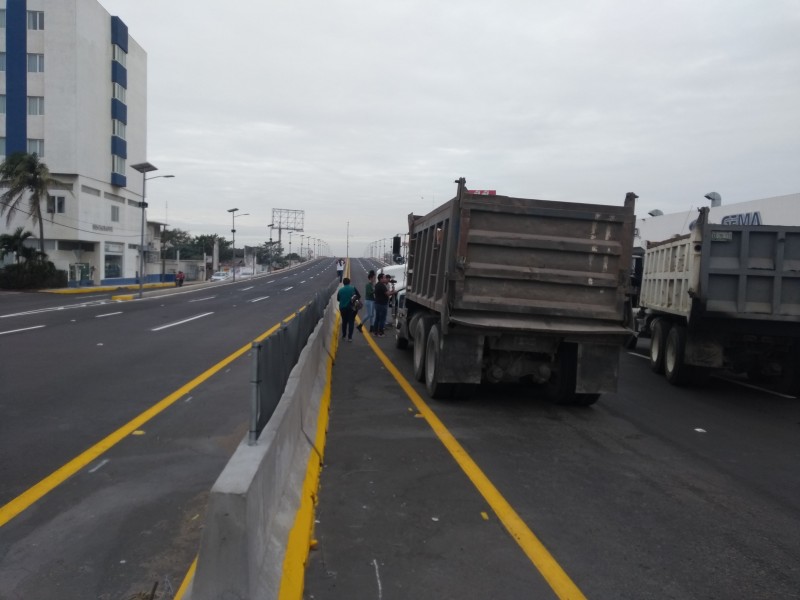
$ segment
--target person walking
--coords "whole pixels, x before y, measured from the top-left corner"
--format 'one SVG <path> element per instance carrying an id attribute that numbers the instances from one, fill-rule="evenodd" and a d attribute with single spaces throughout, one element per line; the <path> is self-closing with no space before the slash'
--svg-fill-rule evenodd
<path id="1" fill-rule="evenodd" d="M 368 273 L 368 281 L 365 287 L 365 296 L 366 316 L 357 327 L 358 331 L 361 332 L 364 325 L 368 323 L 368 331 L 371 333 L 375 333 L 374 327 L 375 319 L 375 297 L 374 293 L 375 285 L 375 271 L 371 269 Z"/>
<path id="2" fill-rule="evenodd" d="M 343 285 L 338 291 L 337 296 L 342 322 L 342 339 L 346 338 L 348 342 L 352 342 L 353 331 L 356 312 L 352 305 L 353 298 L 354 296 L 360 299 L 361 296 L 356 288 L 352 286 L 349 278 L 345 277 L 342 281 Z"/>
<path id="3" fill-rule="evenodd" d="M 340 259 L 337 260 L 336 266 L 337 276 L 340 282 L 343 282 L 344 260 L 340 258 Z"/>
<path id="4" fill-rule="evenodd" d="M 388 275 L 383 273 L 378 276 L 378 282 L 375 286 L 374 292 L 375 302 L 375 325 L 374 327 L 377 337 L 384 337 L 384 331 L 388 310 L 388 306 L 390 297 L 395 294 L 395 290 L 390 290 L 387 284 Z"/>

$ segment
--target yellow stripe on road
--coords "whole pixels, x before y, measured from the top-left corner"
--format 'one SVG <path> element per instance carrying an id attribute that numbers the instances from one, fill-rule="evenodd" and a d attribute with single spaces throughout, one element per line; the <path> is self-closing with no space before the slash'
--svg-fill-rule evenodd
<path id="1" fill-rule="evenodd" d="M 497 515 L 505 527 L 557 595 L 560 600 L 587 600 L 584 595 L 569 577 L 546 548 L 455 438 L 378 346 L 371 336 L 365 334 L 366 339 L 374 352 L 400 385 L 416 408 L 429 424 L 434 432 Z"/>
<path id="2" fill-rule="evenodd" d="M 0 528 L 79 471 L 101 456 L 126 437 L 139 429 L 146 423 L 158 415 L 188 393 L 237 359 L 251 350 L 252 343 L 248 343 L 228 356 L 139 415 L 66 464 L 61 467 L 5 505 L 0 508 Z M 279 329 L 282 323 L 287 323 L 309 305 L 305 305 L 256 338 L 254 342 L 260 342 Z"/>

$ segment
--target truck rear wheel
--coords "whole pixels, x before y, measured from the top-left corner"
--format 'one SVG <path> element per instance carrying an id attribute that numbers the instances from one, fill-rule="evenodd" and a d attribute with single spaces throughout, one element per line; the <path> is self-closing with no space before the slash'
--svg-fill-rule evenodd
<path id="1" fill-rule="evenodd" d="M 670 330 L 667 336 L 663 356 L 663 360 L 664 372 L 667 380 L 674 385 L 686 385 L 691 380 L 693 372 L 693 367 L 685 364 L 684 359 L 686 340 L 686 328 L 682 325 L 674 325 Z"/>
<path id="2" fill-rule="evenodd" d="M 651 325 L 650 365 L 652 371 L 659 374 L 664 373 L 664 356 L 667 336 L 669 332 L 669 326 L 668 322 L 662 319 L 655 319 Z"/>
<path id="3" fill-rule="evenodd" d="M 435 323 L 430 329 L 427 338 L 425 357 L 425 380 L 426 388 L 430 396 L 435 399 L 443 399 L 452 397 L 455 384 L 438 382 L 438 366 L 440 362 L 441 350 L 441 339 L 440 326 Z"/>
<path id="4" fill-rule="evenodd" d="M 422 383 L 425 379 L 425 355 L 428 336 L 433 320 L 431 317 L 419 316 L 414 325 L 413 338 L 414 342 L 413 347 L 413 368 L 414 378 Z"/>

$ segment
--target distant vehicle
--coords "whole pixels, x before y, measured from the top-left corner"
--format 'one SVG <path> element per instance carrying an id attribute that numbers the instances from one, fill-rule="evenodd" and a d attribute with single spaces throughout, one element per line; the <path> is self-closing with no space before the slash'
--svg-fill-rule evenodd
<path id="1" fill-rule="evenodd" d="M 230 272 L 221 271 L 215 273 L 211 276 L 210 281 L 223 281 L 228 279 L 232 277 Z"/>

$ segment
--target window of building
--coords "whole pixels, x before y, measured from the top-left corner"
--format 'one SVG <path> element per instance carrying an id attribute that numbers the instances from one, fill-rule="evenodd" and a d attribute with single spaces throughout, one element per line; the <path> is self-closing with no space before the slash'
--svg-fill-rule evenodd
<path id="1" fill-rule="evenodd" d="M 5 72 L 6 70 L 6 53 L 4 52 L 0 52 L 0 71 Z"/>
<path id="2" fill-rule="evenodd" d="M 122 102 L 122 103 L 126 103 L 126 90 L 123 86 L 118 83 L 114 83 L 113 88 L 113 98 L 118 100 Z"/>
<path id="3" fill-rule="evenodd" d="M 126 61 L 127 55 L 124 50 L 115 44 L 112 46 L 113 50 L 113 57 L 112 55 L 113 60 L 119 63 L 123 66 L 126 66 Z"/>
<path id="4" fill-rule="evenodd" d="M 4 94 L 0 95 L 0 114 L 5 114 L 6 112 L 6 96 L 7 95 Z"/>
<path id="5" fill-rule="evenodd" d="M 27 72 L 44 72 L 44 54 L 40 54 L 29 53 L 27 56 Z"/>
<path id="6" fill-rule="evenodd" d="M 53 214 L 57 213 L 62 215 L 65 211 L 65 197 L 61 196 L 48 196 L 47 203 L 47 212 Z"/>
<path id="7" fill-rule="evenodd" d="M 124 175 L 126 168 L 126 163 L 125 159 L 121 157 L 116 155 L 112 155 L 112 172 Z"/>
<path id="8" fill-rule="evenodd" d="M 111 221 L 114 222 L 119 222 L 120 218 L 120 210 L 118 206 L 111 206 Z"/>
<path id="9" fill-rule="evenodd" d="M 28 115 L 44 115 L 44 97 L 38 96 L 30 96 L 26 99 L 28 100 Z"/>
<path id="10" fill-rule="evenodd" d="M 27 26 L 29 30 L 44 30 L 44 11 L 27 11 Z"/>
<path id="11" fill-rule="evenodd" d="M 6 9 L 0 9 L 0 28 L 5 28 L 6 26 Z"/>
<path id="12" fill-rule="evenodd" d="M 27 139 L 27 153 L 31 154 L 35 153 L 41 158 L 45 156 L 44 149 L 44 139 Z"/>
<path id="13" fill-rule="evenodd" d="M 6 153 L 6 138 L 4 137 L 0 137 L 0 156 L 5 157 Z"/>
<path id="14" fill-rule="evenodd" d="M 126 128 L 125 124 L 120 121 L 116 119 L 112 119 L 113 129 L 113 135 L 120 137 L 122 139 L 126 139 Z"/>

